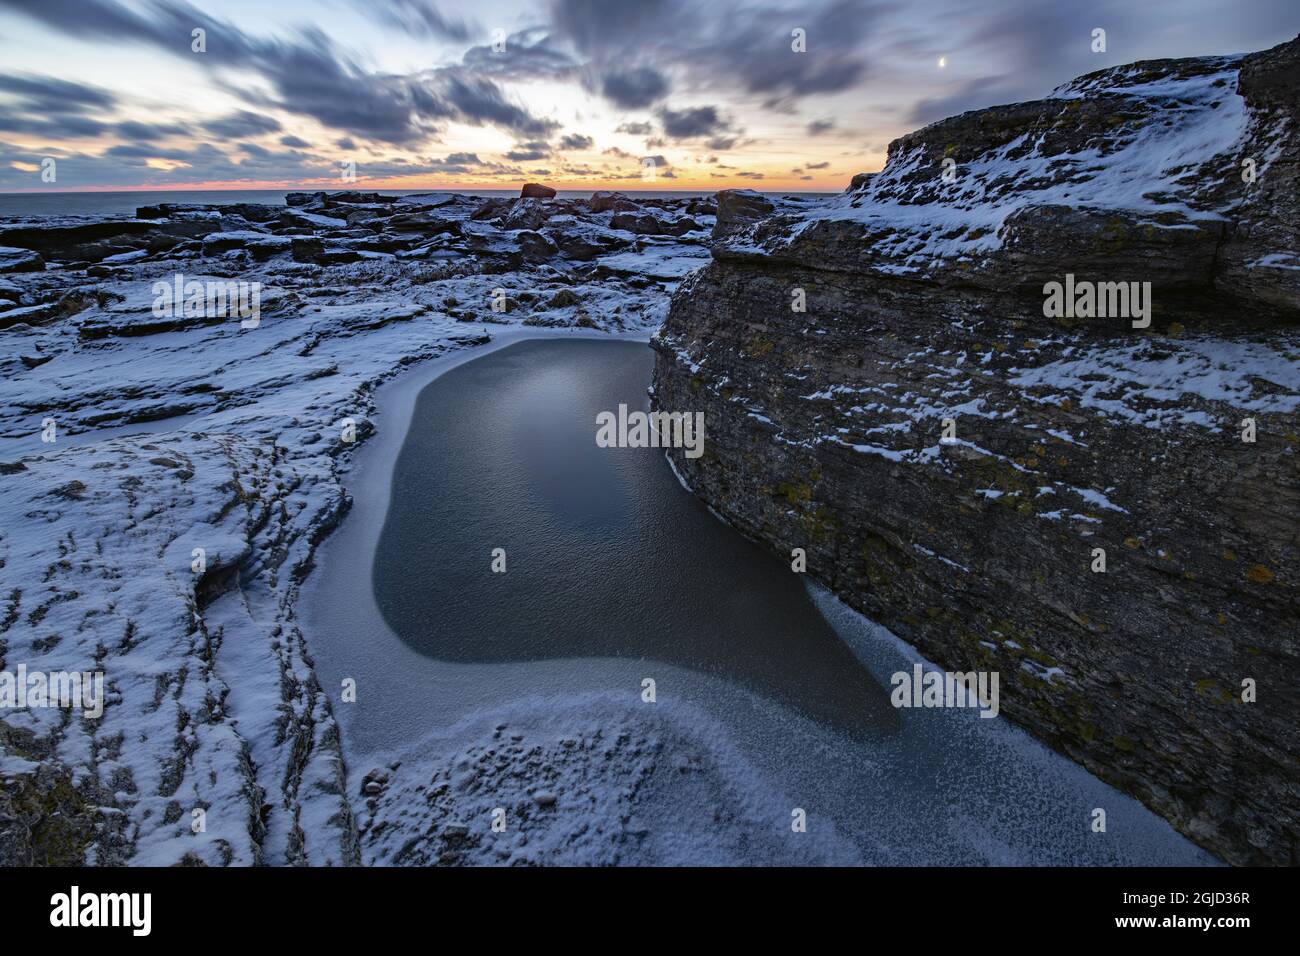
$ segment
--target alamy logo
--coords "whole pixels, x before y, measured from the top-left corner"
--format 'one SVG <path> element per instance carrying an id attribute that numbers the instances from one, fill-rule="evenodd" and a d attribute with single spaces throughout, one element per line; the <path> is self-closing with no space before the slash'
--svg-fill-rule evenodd
<path id="1" fill-rule="evenodd" d="M 1086 280 L 1076 281 L 1073 274 L 1066 274 L 1064 284 L 1052 280 L 1044 284 L 1042 293 L 1046 296 L 1042 313 L 1049 318 L 1132 318 L 1132 328 L 1140 329 L 1150 326 L 1151 310 L 1151 282 L 1106 282 L 1096 283 Z"/>
<path id="2" fill-rule="evenodd" d="M 895 708 L 980 707 L 980 718 L 995 718 L 999 711 L 999 672 L 925 672 L 922 665 L 917 662 L 911 672 L 895 672 L 891 678 L 891 702 Z"/>
<path id="3" fill-rule="evenodd" d="M 599 447 L 625 447 L 684 448 L 687 458 L 696 459 L 703 453 L 704 431 L 704 413 L 628 411 L 627 404 L 619 404 L 617 414 L 605 410 L 596 416 L 597 431 L 596 442 Z"/>
<path id="4" fill-rule="evenodd" d="M 151 931 L 151 893 L 81 893 L 78 886 L 73 885 L 69 893 L 54 894 L 51 898 L 50 924 L 55 927 L 130 927 L 136 937 L 148 936 Z"/>
<path id="5" fill-rule="evenodd" d="M 154 297 L 152 312 L 155 317 L 223 318 L 237 316 L 243 329 L 255 329 L 260 323 L 260 283 L 234 280 L 187 280 L 183 274 L 176 273 L 172 282 L 158 281 L 153 284 L 152 290 Z"/>
<path id="6" fill-rule="evenodd" d="M 26 664 L 19 664 L 15 672 L 0 670 L 0 709 L 14 709 L 56 707 L 67 709 L 81 708 L 87 717 L 98 719 L 103 714 L 104 696 L 103 688 L 104 676 L 102 672 L 54 672 L 28 671 Z"/>

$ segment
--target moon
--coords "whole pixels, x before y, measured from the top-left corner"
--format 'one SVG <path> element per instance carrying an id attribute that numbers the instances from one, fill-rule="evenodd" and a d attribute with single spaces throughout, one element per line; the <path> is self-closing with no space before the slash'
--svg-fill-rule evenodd
<path id="1" fill-rule="evenodd" d="M 938 60 L 938 66 L 941 70 L 946 67 L 947 60 L 946 56 L 941 56 Z"/>

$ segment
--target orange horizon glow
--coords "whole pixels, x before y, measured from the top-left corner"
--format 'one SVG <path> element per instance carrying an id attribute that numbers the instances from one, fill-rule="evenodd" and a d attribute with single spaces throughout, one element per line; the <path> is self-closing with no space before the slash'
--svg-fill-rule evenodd
<path id="1" fill-rule="evenodd" d="M 511 191 L 521 188 L 525 182 L 539 182 L 560 191 L 659 192 L 715 192 L 727 189 L 749 189 L 761 192 L 842 192 L 850 179 L 805 182 L 786 179 L 760 180 L 729 177 L 725 180 L 686 178 L 661 179 L 651 184 L 639 180 L 633 185 L 625 181 L 555 180 L 544 177 L 521 179 L 516 183 L 504 184 L 500 181 L 447 183 L 422 181 L 418 178 L 369 180 L 359 176 L 354 181 L 344 182 L 334 177 L 306 180 L 218 181 L 186 183 L 123 185 L 95 185 L 61 188 L 35 188 L 4 190 L 0 195 L 25 195 L 49 193 L 245 191 L 332 191 L 417 190 L 434 192 Z"/>

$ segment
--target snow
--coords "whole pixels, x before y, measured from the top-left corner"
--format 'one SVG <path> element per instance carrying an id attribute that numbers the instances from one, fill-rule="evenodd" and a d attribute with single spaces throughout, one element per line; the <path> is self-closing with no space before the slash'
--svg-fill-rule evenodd
<path id="1" fill-rule="evenodd" d="M 365 862 L 373 864 L 568 865 L 855 865 L 863 862 L 849 843 L 824 819 L 804 833 L 792 833 L 789 824 L 796 799 L 771 789 L 710 715 L 680 702 L 669 708 L 629 709 L 625 700 L 605 691 L 562 700 L 540 696 L 474 713 L 395 755 L 386 763 L 384 791 L 360 812 Z M 494 810 L 505 829 L 492 831 Z"/>
<path id="2" fill-rule="evenodd" d="M 934 147 L 918 139 L 891 156 L 885 168 L 858 190 L 806 208 L 786 243 L 820 221 L 851 221 L 866 227 L 864 240 L 873 256 L 871 268 L 884 274 L 907 276 L 941 264 L 971 262 L 1003 247 L 1006 222 L 1016 213 L 1034 206 L 1059 205 L 1103 211 L 1124 210 L 1143 216 L 1154 228 L 1195 228 L 1195 221 L 1222 219 L 1226 210 L 1204 208 L 1186 199 L 1197 191 L 1187 187 L 1187 175 L 1202 163 L 1219 162 L 1226 168 L 1249 123 L 1248 107 L 1237 91 L 1237 60 L 1223 57 L 1217 71 L 1191 77 L 1172 74 L 1146 83 L 1127 83 L 1123 71 L 1111 71 L 1098 81 L 1098 90 L 1070 84 L 1055 91 L 1049 99 L 1070 100 L 1103 92 L 1116 96 L 1115 112 L 1120 115 L 1131 106 L 1150 106 L 1156 115 L 1122 125 L 1075 153 L 1048 150 L 1044 137 L 1031 131 L 975 157 L 962 157 L 953 182 L 941 182 Z M 1173 213 L 1179 218 L 1174 224 L 1156 218 Z M 736 240 L 738 250 L 749 240 L 742 233 Z"/>
<path id="3" fill-rule="evenodd" d="M 1210 864 L 1213 858 L 1175 835 L 1168 824 L 1072 762 L 1066 761 L 1005 719 L 981 720 L 975 708 L 934 708 L 896 711 L 902 720 L 890 745 L 875 748 L 878 785 L 869 792 L 876 827 L 886 845 L 897 846 L 903 839 L 910 851 L 909 864 L 952 865 L 955 860 L 969 864 L 1034 865 L 1112 865 L 1126 861 L 1133 865 Z M 943 670 L 906 641 L 852 609 L 816 582 L 807 580 L 810 597 L 866 669 L 883 686 L 889 686 L 891 674 L 920 664 L 926 672 Z M 1110 820 L 1123 816 L 1123 840 L 1099 842 L 1077 821 L 1093 807 L 1106 806 Z M 997 648 L 1007 670 L 1024 657 L 1015 641 L 1005 640 Z M 1042 668 L 1035 673 L 1042 678 L 1070 684 L 1070 676 L 1059 668 Z M 920 794 L 914 787 L 918 778 L 939 783 L 942 793 Z M 872 863 L 892 863 L 887 852 Z M 1077 813 L 1061 811 L 1068 807 L 1082 808 Z"/>
<path id="4" fill-rule="evenodd" d="M 1246 264 L 1248 268 L 1268 268 L 1290 270 L 1300 270 L 1300 257 L 1294 254 L 1285 252 L 1278 252 L 1266 255 Z"/>
<path id="5" fill-rule="evenodd" d="M 1127 509 L 1119 506 L 1110 501 L 1104 494 L 1092 489 L 1083 489 L 1072 487 L 1069 489 L 1081 497 L 1089 503 L 1101 508 L 1127 514 Z"/>
<path id="6" fill-rule="evenodd" d="M 674 254 L 670 255 L 655 254 L 655 246 L 649 246 L 641 251 L 623 252 L 605 256 L 596 260 L 600 266 L 614 272 L 664 279 L 680 279 L 691 272 L 708 264 L 711 260 L 707 252 Z"/>
<path id="7" fill-rule="evenodd" d="M 938 560 L 949 566 L 970 574 L 970 568 L 957 562 L 938 554 L 932 550 L 915 543 L 913 543 L 913 548 L 917 551 L 927 556 Z"/>
<path id="8" fill-rule="evenodd" d="M 363 442 L 373 428 L 375 389 L 410 366 L 481 344 L 524 323 L 561 326 L 557 334 L 648 334 L 665 316 L 674 279 L 639 289 L 618 279 L 566 274 L 549 267 L 498 274 L 398 260 L 391 256 L 316 271 L 285 260 L 237 264 L 239 279 L 263 283 L 261 323 L 245 330 L 236 319 L 183 321 L 176 330 L 146 334 L 156 280 L 230 278 L 212 259 L 147 260 L 130 253 L 113 261 L 120 277 L 94 284 L 103 301 L 68 319 L 6 329 L 0 366 L 0 665 L 52 671 L 103 670 L 107 704 L 99 721 L 53 709 L 4 712 L 3 722 L 49 741 L 52 767 L 63 767 L 101 814 L 94 856 L 99 863 L 171 865 L 188 857 L 209 864 L 304 863 L 341 865 L 356 861 L 349 828 L 348 780 L 328 695 L 318 685 L 295 611 L 299 587 L 321 539 L 348 508 L 347 471 L 355 448 L 343 440 L 342 422 L 352 418 Z M 35 765 L 0 747 L 0 775 L 31 774 Z M 657 254 L 675 262 L 686 246 L 667 242 L 642 252 L 651 271 Z M 71 282 L 48 272 L 7 275 L 23 290 L 38 282 Z M 489 305 L 497 287 L 521 304 L 497 315 Z M 246 229 L 213 238 L 288 242 Z M 577 303 L 559 308 L 545 304 L 561 289 L 572 291 Z M 206 830 L 191 831 L 191 810 L 205 810 Z M 57 431 L 54 443 L 42 442 L 43 421 L 53 418 Z M 206 572 L 192 571 L 195 548 L 205 551 Z M 20 356 L 49 359 L 29 368 Z M 594 328 L 575 329 L 580 315 Z"/>
<path id="9" fill-rule="evenodd" d="M 1059 402 L 1062 392 L 1078 405 L 1099 410 L 1105 415 L 1155 429 L 1171 423 L 1208 428 L 1222 427 L 1224 412 L 1214 405 L 1230 406 L 1227 412 L 1288 413 L 1300 408 L 1300 357 L 1284 335 L 1274 343 L 1237 341 L 1208 337 L 1092 346 L 1073 357 L 1059 359 L 1034 368 L 1013 369 L 1008 381 L 1021 388 L 1041 390 L 1037 400 Z M 1204 409 L 1188 399 L 1208 403 Z"/>

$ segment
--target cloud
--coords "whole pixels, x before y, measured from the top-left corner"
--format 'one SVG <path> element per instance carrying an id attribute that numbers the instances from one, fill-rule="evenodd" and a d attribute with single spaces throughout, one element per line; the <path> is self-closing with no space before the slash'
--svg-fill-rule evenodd
<path id="1" fill-rule="evenodd" d="M 135 134 L 151 139 L 163 134 L 163 126 L 116 124 L 106 121 L 105 116 L 116 108 L 118 100 L 114 94 L 102 88 L 37 74 L 0 74 L 0 131 L 47 137 L 52 140 L 75 138 L 94 138 L 116 131 L 128 136 Z"/>
<path id="2" fill-rule="evenodd" d="M 700 4 L 695 0 L 644 0 L 614 4 L 601 0 L 554 0 L 551 6 L 551 26 L 601 71 L 622 71 L 628 61 L 653 65 L 640 67 L 662 77 L 666 68 L 691 75 L 694 86 L 714 90 L 740 90 L 767 95 L 772 105 L 807 96 L 839 92 L 853 87 L 868 74 L 865 41 L 883 15 L 898 8 L 894 0 L 836 0 L 792 5 L 731 3 Z M 806 31 L 807 53 L 792 50 L 792 28 Z M 655 97 L 627 106 L 640 109 L 667 93 L 665 88 Z"/>
<path id="3" fill-rule="evenodd" d="M 921 126 L 974 109 L 994 105 L 1000 98 L 997 91 L 1006 87 L 1004 78 L 995 76 L 979 78 L 951 87 L 950 92 L 921 99 L 914 103 L 907 116 L 907 120 L 914 125 Z"/>
<path id="4" fill-rule="evenodd" d="M 467 174 L 484 165 L 475 153 L 460 152 L 450 154 L 442 159 L 432 159 L 428 161 L 428 165 L 445 174 Z"/>
<path id="5" fill-rule="evenodd" d="M 123 121 L 114 125 L 113 129 L 118 135 L 128 139 L 150 141 L 174 135 L 187 135 L 192 132 L 191 127 L 183 123 L 147 123 L 135 121 Z"/>
<path id="6" fill-rule="evenodd" d="M 631 135 L 648 136 L 652 134 L 654 129 L 651 123 L 647 122 L 626 122 L 616 128 L 616 132 L 623 133 Z"/>
<path id="7" fill-rule="evenodd" d="M 820 7 L 783 8 L 732 21 L 731 29 L 721 29 L 689 52 L 690 61 L 700 70 L 708 72 L 715 83 L 735 82 L 750 93 L 768 94 L 770 106 L 782 100 L 843 91 L 855 86 L 869 73 L 863 43 L 880 15 L 891 9 L 892 4 L 862 0 L 839 0 Z M 805 30 L 806 52 L 794 52 L 792 28 Z M 791 24 L 789 29 L 777 30 L 770 25 L 775 22 Z"/>
<path id="8" fill-rule="evenodd" d="M 281 124 L 273 118 L 243 110 L 239 110 L 222 118 L 205 122 L 205 129 L 211 134 L 225 138 L 235 139 L 264 134 L 279 132 L 282 128 Z"/>
<path id="9" fill-rule="evenodd" d="M 102 156 L 132 159 L 133 158 L 160 158 L 180 160 L 186 159 L 190 154 L 186 150 L 167 149 L 141 144 L 119 144 L 106 149 Z"/>
<path id="10" fill-rule="evenodd" d="M 532 141 L 516 144 L 515 148 L 505 154 L 506 158 L 515 162 L 524 162 L 535 161 L 549 156 L 551 151 L 549 143 L 542 141 Z"/>
<path id="11" fill-rule="evenodd" d="M 108 91 L 100 88 L 46 76 L 31 74 L 17 75 L 0 75 L 0 92 L 10 94 L 18 98 L 23 109 L 38 113 L 51 113 L 56 114 L 84 112 L 89 108 L 104 110 L 112 109 L 116 104 L 116 97 Z"/>
<path id="12" fill-rule="evenodd" d="M 494 124 L 524 135 L 538 135 L 558 125 L 532 116 L 520 106 L 508 102 L 496 84 L 483 77 L 462 75 L 463 67 L 448 67 L 409 74 L 378 73 L 366 70 L 317 27 L 306 27 L 292 40 L 258 38 L 181 0 L 153 0 L 146 16 L 114 0 L 5 0 L 10 6 L 55 30 L 94 41 L 123 40 L 145 44 L 216 71 L 236 69 L 257 74 L 273 92 L 264 93 L 252 88 L 237 88 L 218 82 L 253 106 L 309 116 L 326 126 L 366 138 L 400 145 L 429 138 L 439 120 L 456 119 L 473 125 Z M 197 25 L 207 29 L 209 52 L 197 57 L 175 38 L 187 35 Z"/>
<path id="13" fill-rule="evenodd" d="M 0 132 L 18 132 L 30 135 L 46 136 L 53 140 L 76 138 L 94 138 L 102 135 L 110 129 L 109 125 L 87 117 L 72 115 L 56 115 L 47 119 L 23 115 L 5 115 L 0 112 Z"/>
<path id="14" fill-rule="evenodd" d="M 161 149 L 142 144 L 119 144 L 97 156 L 69 150 L 56 150 L 51 153 L 57 160 L 58 185 L 62 188 L 77 188 L 89 185 L 140 185 L 171 186 L 212 182 L 250 183 L 281 182 L 337 188 L 338 168 L 335 160 L 296 150 L 272 150 L 253 143 L 241 143 L 233 154 L 209 142 L 185 148 Z M 468 172 L 478 157 L 471 153 L 451 154 L 440 160 L 409 161 L 399 158 L 357 163 L 359 181 L 422 175 L 456 175 Z M 0 189 L 29 188 L 39 183 L 39 176 L 0 164 Z M 0 152 L 6 160 L 38 165 L 46 154 L 0 142 Z M 523 171 L 510 167 L 487 164 L 474 168 L 474 175 L 506 175 L 516 177 Z M 159 158 L 173 164 L 164 170 L 148 164 Z"/>
<path id="15" fill-rule="evenodd" d="M 567 37 L 580 52 L 599 59 L 609 53 L 638 45 L 672 27 L 680 18 L 682 6 L 677 0 L 636 0 L 632 2 L 611 2 L 607 0 L 557 0 L 551 4 L 551 21 L 556 31 Z"/>
<path id="16" fill-rule="evenodd" d="M 477 75 L 490 76 L 506 80 L 521 81 L 536 79 L 562 79 L 575 74 L 581 65 L 569 53 L 555 46 L 550 32 L 546 29 L 533 27 L 508 35 L 505 40 L 504 49 L 494 48 L 491 44 L 472 47 L 462 56 L 462 65 Z"/>
<path id="17" fill-rule="evenodd" d="M 438 11 L 434 4 L 425 0 L 353 0 L 367 14 L 374 13 L 386 22 L 418 36 L 427 37 L 439 37 L 451 40 L 467 41 L 479 29 L 463 20 L 446 17 Z"/>
<path id="18" fill-rule="evenodd" d="M 1250 17 L 1216 9 L 1206 0 L 1186 0 L 1178 18 L 1165 16 L 1166 6 L 1106 0 L 1066 8 L 1029 0 L 995 0 L 973 7 L 964 0 L 933 0 L 923 12 L 894 0 L 558 0 L 510 6 L 513 32 L 495 49 L 474 17 L 489 6 L 464 0 L 328 0 L 349 14 L 291 29 L 276 8 L 263 16 L 207 12 L 190 0 L 0 0 L 0 33 L 19 17 L 90 44 L 135 52 L 150 72 L 114 79 L 110 89 L 51 76 L 0 72 L 0 137 L 47 143 L 40 155 L 61 155 L 59 181 L 94 170 L 104 184 L 197 182 L 210 179 L 335 175 L 339 150 L 389 149 L 413 158 L 367 162 L 371 169 L 517 176 L 541 158 L 559 171 L 568 152 L 592 149 L 612 126 L 645 150 L 725 151 L 740 164 L 755 141 L 744 127 L 776 132 L 771 151 L 787 154 L 775 166 L 830 168 L 810 161 L 835 153 L 837 169 L 906 130 L 965 110 L 1038 97 L 1076 74 L 1141 58 L 1258 49 L 1293 36 L 1294 0 L 1250 0 Z M 172 114 L 158 110 L 170 71 L 183 63 L 186 74 L 205 74 L 210 90 L 234 97 L 238 110 L 213 114 L 180 102 Z M 366 12 L 380 35 L 416 37 L 425 60 L 421 68 L 397 67 L 407 53 L 354 47 L 345 27 L 357 11 Z M 456 124 L 499 127 L 515 145 L 488 163 L 468 151 L 429 159 L 428 150 L 464 147 L 448 140 Z M 1090 29 L 1105 25 L 1111 52 L 1099 56 L 1089 51 Z M 638 157 L 614 147 L 603 152 L 619 176 Z M 207 29 L 207 53 L 194 56 L 187 39 L 195 25 Z M 806 30 L 807 53 L 792 51 L 790 31 Z M 83 154 L 77 140 L 110 145 L 98 156 Z M 591 109 L 566 94 L 585 92 L 602 103 Z M 195 146 L 192 136 L 230 141 Z M 597 126 L 612 107 L 621 119 Z M 160 170 L 158 159 L 184 167 Z"/>
<path id="19" fill-rule="evenodd" d="M 641 109 L 649 106 L 666 95 L 669 90 L 668 82 L 662 73 L 650 67 L 641 67 L 632 70 L 608 73 L 603 78 L 601 89 L 603 96 L 624 109 Z"/>
<path id="20" fill-rule="evenodd" d="M 516 133 L 527 135 L 547 135 L 559 127 L 559 123 L 553 120 L 533 117 L 521 107 L 509 102 L 495 83 L 485 78 L 469 79 L 453 74 L 445 74 L 445 94 L 459 119 L 479 125 L 489 123 L 507 128 Z"/>
<path id="21" fill-rule="evenodd" d="M 675 111 L 666 107 L 661 109 L 658 114 L 666 136 L 676 140 L 715 135 L 727 131 L 730 127 L 730 122 L 721 116 L 714 106 L 702 106 Z"/>

